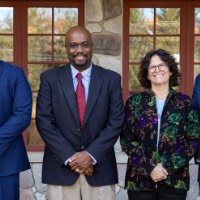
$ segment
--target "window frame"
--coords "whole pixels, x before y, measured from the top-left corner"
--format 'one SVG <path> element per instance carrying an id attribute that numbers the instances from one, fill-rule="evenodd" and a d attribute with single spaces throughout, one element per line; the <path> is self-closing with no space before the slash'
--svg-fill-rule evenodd
<path id="1" fill-rule="evenodd" d="M 180 23 L 180 64 L 181 68 L 182 80 L 181 84 L 179 88 L 179 91 L 183 92 L 191 96 L 193 88 L 194 80 L 194 64 L 193 60 L 194 54 L 194 33 L 187 30 L 194 30 L 194 7 L 196 6 L 200 7 L 200 3 L 192 2 L 188 0 L 183 2 L 183 1 L 155 1 L 143 1 L 137 2 L 136 0 L 132 1 L 128 0 L 125 0 L 123 7 L 124 14 L 123 25 L 124 28 L 123 33 L 123 67 L 122 71 L 123 77 L 123 95 L 125 102 L 130 94 L 128 82 L 130 81 L 128 76 L 129 72 L 129 28 L 130 8 L 181 8 Z M 192 65 L 193 70 L 190 69 Z M 137 90 L 132 92 L 138 92 Z"/>
<path id="2" fill-rule="evenodd" d="M 18 66 L 22 66 L 27 77 L 28 73 L 28 60 L 28 18 L 27 20 L 28 15 L 27 10 L 28 12 L 28 7 L 55 7 L 78 8 L 78 25 L 84 25 L 84 0 L 64 1 L 66 0 L 52 1 L 46 1 L 48 0 L 39 1 L 41 0 L 33 1 L 18 0 L 14 1 L 3 1 L 5 0 L 1 1 L 1 7 L 13 7 L 14 11 L 13 20 L 14 27 L 13 28 L 14 31 L 13 36 L 13 61 L 12 63 Z M 24 142 L 25 140 L 26 149 L 29 151 L 43 151 L 44 149 L 44 145 L 29 145 L 28 142 L 28 128 L 23 132 Z M 36 118 L 32 118 L 33 121 Z M 59 63 L 62 64 L 62 62 Z"/>

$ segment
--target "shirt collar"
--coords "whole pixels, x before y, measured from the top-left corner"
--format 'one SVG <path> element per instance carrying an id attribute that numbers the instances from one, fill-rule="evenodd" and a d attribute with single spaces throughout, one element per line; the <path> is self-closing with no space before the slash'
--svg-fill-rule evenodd
<path id="1" fill-rule="evenodd" d="M 90 67 L 80 73 L 82 74 L 84 79 L 89 80 L 91 75 L 92 68 L 92 64 L 91 63 Z M 72 75 L 73 80 L 76 79 L 76 75 L 80 72 L 76 69 L 70 64 Z"/>

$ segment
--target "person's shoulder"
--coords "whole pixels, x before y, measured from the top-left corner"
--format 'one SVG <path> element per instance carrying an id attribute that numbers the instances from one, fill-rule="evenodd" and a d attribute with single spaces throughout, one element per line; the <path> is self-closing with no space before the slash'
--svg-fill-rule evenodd
<path id="1" fill-rule="evenodd" d="M 61 72 L 65 67 L 66 69 L 66 66 L 60 66 L 58 67 L 54 67 L 56 68 L 49 69 L 41 73 L 43 74 L 40 75 L 45 76 L 55 76 Z"/>
<path id="2" fill-rule="evenodd" d="M 127 100 L 130 101 L 137 100 L 135 101 L 140 100 L 144 98 L 147 98 L 148 93 L 145 91 L 141 91 L 143 92 L 137 92 L 129 96 Z"/>
<path id="3" fill-rule="evenodd" d="M 17 70 L 22 69 L 22 67 L 12 64 L 11 63 L 0 60 L 0 66 L 3 67 L 7 68 L 8 69 Z"/>
<path id="4" fill-rule="evenodd" d="M 23 71 L 23 68 L 19 66 L 12 64 L 11 63 L 0 60 L 0 67 L 2 67 L 4 71 L 6 71 L 12 74 L 12 72 L 16 73 L 18 71 Z"/>
<path id="5" fill-rule="evenodd" d="M 95 65 L 92 66 L 98 71 L 101 72 L 104 76 L 113 77 L 121 77 L 120 74 L 110 69 L 105 68 L 101 66 Z"/>
<path id="6" fill-rule="evenodd" d="M 196 82 L 200 83 L 200 74 L 198 74 L 195 79 Z"/>
<path id="7" fill-rule="evenodd" d="M 200 74 L 199 74 L 195 77 L 198 79 L 200 79 Z"/>
<path id="8" fill-rule="evenodd" d="M 192 101 L 192 98 L 188 95 L 184 93 L 179 91 L 175 91 L 174 94 L 175 97 L 178 98 L 178 101 Z"/>

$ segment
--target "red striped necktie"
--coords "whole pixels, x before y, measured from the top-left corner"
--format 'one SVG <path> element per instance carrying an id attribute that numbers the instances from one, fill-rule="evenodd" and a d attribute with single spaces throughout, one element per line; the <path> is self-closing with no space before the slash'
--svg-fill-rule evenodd
<path id="1" fill-rule="evenodd" d="M 78 109 L 79 114 L 80 128 L 82 128 L 83 124 L 85 111 L 86 107 L 85 92 L 84 87 L 82 83 L 82 77 L 83 77 L 81 73 L 79 73 L 76 75 L 78 82 L 76 90 L 76 97 Z"/>

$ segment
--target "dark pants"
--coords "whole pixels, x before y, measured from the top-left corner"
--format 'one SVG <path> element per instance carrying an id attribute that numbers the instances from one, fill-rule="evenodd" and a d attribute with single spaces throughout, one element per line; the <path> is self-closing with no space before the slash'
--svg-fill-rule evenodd
<path id="1" fill-rule="evenodd" d="M 16 174 L 7 176 L 0 177 L 0 200 L 19 200 L 19 173 Z"/>
<path id="2" fill-rule="evenodd" d="M 165 186 L 159 185 L 158 188 L 155 189 L 151 191 L 134 191 L 128 190 L 128 194 L 129 200 L 186 200 L 187 192 L 186 190 L 177 189 Z"/>

